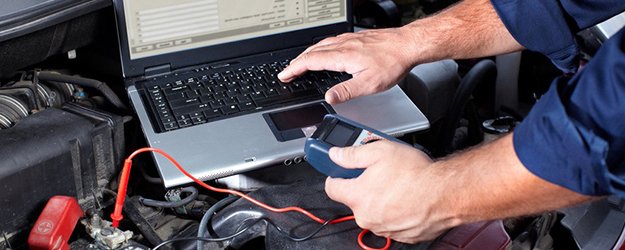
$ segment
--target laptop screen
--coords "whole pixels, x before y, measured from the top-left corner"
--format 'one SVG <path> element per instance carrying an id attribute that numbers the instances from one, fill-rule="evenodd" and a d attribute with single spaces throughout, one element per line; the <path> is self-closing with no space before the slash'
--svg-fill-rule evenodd
<path id="1" fill-rule="evenodd" d="M 125 0 L 124 5 L 124 13 L 128 38 L 128 44 L 131 60 L 164 54 L 270 35 L 343 22 L 347 22 L 347 9 L 346 0 L 197 0 Z"/>

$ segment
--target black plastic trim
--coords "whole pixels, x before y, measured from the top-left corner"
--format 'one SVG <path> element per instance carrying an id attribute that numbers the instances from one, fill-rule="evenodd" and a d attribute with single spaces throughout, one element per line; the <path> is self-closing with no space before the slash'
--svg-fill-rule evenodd
<path id="1" fill-rule="evenodd" d="M 0 42 L 8 40 L 46 28 L 72 19 L 103 8 L 111 5 L 111 1 L 107 0 L 56 0 L 42 6 L 34 4 L 32 7 L 9 13 L 3 13 L 0 17 Z"/>

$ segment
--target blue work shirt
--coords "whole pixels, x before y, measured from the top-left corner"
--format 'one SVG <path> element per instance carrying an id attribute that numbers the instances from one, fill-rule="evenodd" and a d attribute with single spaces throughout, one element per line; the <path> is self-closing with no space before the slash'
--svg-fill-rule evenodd
<path id="1" fill-rule="evenodd" d="M 544 94 L 521 124 L 515 130 L 513 140 L 515 150 L 520 160 L 528 170 L 543 179 L 582 194 L 591 195 L 617 194 L 625 198 L 625 28 L 621 30 L 606 42 L 590 62 L 571 79 L 561 78 L 555 80 L 548 91 Z M 491 0 L 498 14 L 514 38 L 527 49 L 540 52 L 546 55 L 563 71 L 571 73 L 577 71 L 578 56 L 579 50 L 574 37 L 575 33 L 607 19 L 625 10 L 625 0 Z"/>

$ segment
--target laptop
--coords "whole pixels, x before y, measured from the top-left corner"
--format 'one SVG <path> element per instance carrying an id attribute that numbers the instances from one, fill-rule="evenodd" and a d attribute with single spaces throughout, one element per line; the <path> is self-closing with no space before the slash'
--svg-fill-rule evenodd
<path id="1" fill-rule="evenodd" d="M 335 113 L 387 133 L 397 135 L 428 128 L 428 120 L 398 87 L 376 95 L 359 98 L 337 105 L 329 105 L 323 101 L 323 93 L 332 86 L 352 76 L 337 72 L 311 72 L 288 84 L 280 83 L 276 76 L 288 63 L 308 46 L 326 37 L 352 31 L 351 0 L 301 0 L 295 1 L 253 0 L 114 0 L 123 75 L 130 101 L 136 112 L 149 146 L 161 149 L 174 157 L 190 173 L 204 181 L 225 177 L 277 164 L 288 164 L 292 161 L 302 159 L 305 140 L 314 130 L 325 114 Z M 154 159 L 165 186 L 169 188 L 192 182 L 163 157 L 155 155 Z"/>

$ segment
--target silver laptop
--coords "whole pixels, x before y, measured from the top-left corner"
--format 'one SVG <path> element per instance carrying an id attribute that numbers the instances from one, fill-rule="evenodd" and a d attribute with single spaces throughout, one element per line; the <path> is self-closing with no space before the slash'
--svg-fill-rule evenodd
<path id="1" fill-rule="evenodd" d="M 149 146 L 162 149 L 180 162 L 191 174 L 202 180 L 210 180 L 233 175 L 303 157 L 304 138 L 313 132 L 325 114 L 335 113 L 390 134 L 399 135 L 427 128 L 429 124 L 426 118 L 398 87 L 376 95 L 359 98 L 339 105 L 329 105 L 323 101 L 323 93 L 333 85 L 350 78 L 348 74 L 333 72 L 311 72 L 289 84 L 281 84 L 275 77 L 293 58 L 310 45 L 323 38 L 351 31 L 351 0 L 310 0 L 288 1 L 262 0 L 114 0 L 123 73 L 130 99 L 139 119 Z M 192 182 L 163 157 L 154 156 L 160 174 L 167 188 Z"/>

